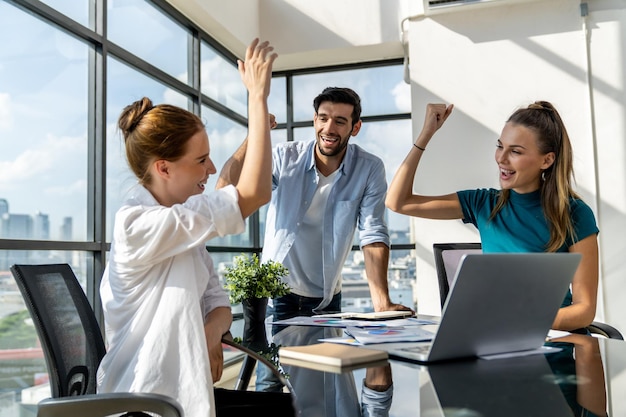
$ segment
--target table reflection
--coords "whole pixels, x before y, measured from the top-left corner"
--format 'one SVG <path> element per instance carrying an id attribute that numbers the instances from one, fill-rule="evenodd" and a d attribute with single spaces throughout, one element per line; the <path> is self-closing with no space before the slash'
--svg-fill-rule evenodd
<path id="1" fill-rule="evenodd" d="M 598 340 L 590 336 L 572 335 L 547 344 L 562 349 L 554 353 L 488 360 L 482 359 L 428 365 L 427 374 L 430 379 L 426 391 L 431 388 L 437 401 L 423 401 L 421 408 L 423 417 L 444 416 L 448 417 L 501 416 L 607 416 L 607 406 L 604 373 Z M 422 387 L 422 397 L 426 396 Z"/>
<path id="2" fill-rule="evenodd" d="M 388 416 L 393 394 L 391 367 L 388 365 L 368 368 L 362 381 L 357 381 L 352 372 L 336 373 L 324 372 L 288 365 L 283 366 L 295 393 L 298 408 L 302 417 L 315 417 L 319 416 L 328 417 L 338 416 L 353 417 L 381 417 Z M 342 336 L 343 330 L 338 328 L 290 326 L 283 329 L 274 335 L 274 343 L 283 346 L 298 346 L 318 343 L 319 339 Z M 357 388 L 357 382 L 360 390 L 360 402 Z"/>
<path id="3" fill-rule="evenodd" d="M 605 376 L 598 338 L 577 334 L 572 334 L 549 343 L 548 345 L 560 347 L 562 351 L 546 356 L 559 385 L 571 409 L 576 416 L 596 416 L 600 417 L 607 416 L 607 393 L 605 383 Z"/>
<path id="4" fill-rule="evenodd" d="M 571 412 L 551 370 L 549 363 L 543 354 L 522 357 L 489 360 L 468 360 L 437 364 L 433 364 L 428 367 L 428 375 L 439 403 L 433 406 L 441 410 L 444 414 L 438 414 L 436 409 L 424 409 L 424 414 L 430 416 L 444 415 L 449 416 L 569 416 Z"/>

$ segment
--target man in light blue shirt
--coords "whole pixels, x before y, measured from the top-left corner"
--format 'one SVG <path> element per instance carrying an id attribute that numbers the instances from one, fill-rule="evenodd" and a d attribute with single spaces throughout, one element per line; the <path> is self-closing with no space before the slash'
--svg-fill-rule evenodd
<path id="1" fill-rule="evenodd" d="M 352 242 L 357 226 L 371 297 L 375 311 L 406 310 L 411 308 L 391 302 L 388 289 L 389 235 L 384 217 L 385 207 L 384 202 L 387 188 L 384 165 L 381 159 L 349 141 L 351 137 L 357 135 L 362 125 L 360 97 L 350 88 L 328 87 L 313 100 L 315 140 L 308 142 L 288 142 L 277 145 L 273 151 L 273 192 L 267 215 L 262 261 L 272 260 L 283 263 L 290 271 L 285 280 L 291 288 L 291 293 L 270 301 L 268 313 L 278 320 L 320 312 L 341 310 L 341 270 L 352 246 Z M 365 410 L 382 408 L 383 412 L 369 411 L 373 415 L 386 415 L 392 391 L 389 367 L 368 369 L 362 395 L 372 400 L 373 406 L 365 401 L 362 405 Z M 245 141 L 221 171 L 218 187 L 231 183 L 236 184 L 246 149 Z M 280 391 L 283 387 L 263 372 L 257 374 L 257 390 Z"/>
<path id="2" fill-rule="evenodd" d="M 350 137 L 357 135 L 362 125 L 360 97 L 350 88 L 329 87 L 314 99 L 314 124 L 316 139 L 310 142 L 288 142 L 277 145 L 273 152 L 273 192 L 267 215 L 262 261 L 272 260 L 283 263 L 290 271 L 285 279 L 291 288 L 291 294 L 269 302 L 275 319 L 282 319 L 324 311 L 339 311 L 341 306 L 341 270 L 350 251 L 355 230 L 358 225 L 360 245 L 363 252 L 366 272 L 375 311 L 411 310 L 405 306 L 393 303 L 389 296 L 387 277 L 389 254 L 389 236 L 384 216 L 385 208 L 384 201 L 387 187 L 382 159 L 349 142 Z M 246 147 L 245 142 L 227 163 L 220 176 L 220 183 L 236 183 Z"/>

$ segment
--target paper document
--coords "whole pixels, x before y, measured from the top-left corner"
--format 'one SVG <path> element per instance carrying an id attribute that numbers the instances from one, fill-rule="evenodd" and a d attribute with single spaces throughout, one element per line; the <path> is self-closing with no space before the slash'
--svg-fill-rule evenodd
<path id="1" fill-rule="evenodd" d="M 273 321 L 270 324 L 287 325 L 312 326 L 344 328 L 350 326 L 370 326 L 383 327 L 387 326 L 386 322 L 380 321 L 381 322 L 368 321 L 350 320 L 330 317 L 308 316 L 298 316 L 289 319 Z"/>
<path id="2" fill-rule="evenodd" d="M 362 344 L 384 343 L 395 342 L 414 342 L 432 340 L 433 336 L 433 333 L 424 329 L 419 327 L 401 328 L 393 328 L 389 327 L 381 328 L 371 328 L 349 327 L 345 331 L 347 335 L 352 337 Z"/>
<path id="3" fill-rule="evenodd" d="M 412 317 L 406 318 L 386 320 L 368 320 L 346 319 L 324 315 L 318 315 L 314 316 L 299 316 L 288 319 L 271 321 L 271 324 L 286 325 L 314 326 L 343 328 L 348 327 L 371 327 L 375 326 L 380 327 L 417 327 L 429 324 L 436 324 L 437 322 L 430 319 L 421 319 Z"/>

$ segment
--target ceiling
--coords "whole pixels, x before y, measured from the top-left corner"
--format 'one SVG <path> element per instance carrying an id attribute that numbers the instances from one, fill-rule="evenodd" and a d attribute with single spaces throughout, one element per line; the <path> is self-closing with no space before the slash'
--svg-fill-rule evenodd
<path id="1" fill-rule="evenodd" d="M 275 71 L 363 62 L 402 57 L 404 52 L 400 38 L 400 21 L 414 12 L 416 1 L 404 0 L 314 0 L 166 0 L 172 5 L 238 57 L 242 57 L 249 41 L 256 37 L 270 40 L 279 54 L 274 66 Z"/>

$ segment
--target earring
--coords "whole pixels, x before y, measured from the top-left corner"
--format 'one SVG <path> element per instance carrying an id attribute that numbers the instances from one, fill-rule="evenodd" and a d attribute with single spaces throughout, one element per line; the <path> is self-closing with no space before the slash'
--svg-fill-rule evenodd
<path id="1" fill-rule="evenodd" d="M 544 181 L 545 181 L 545 171 L 542 171 L 541 176 L 541 180 Z"/>

